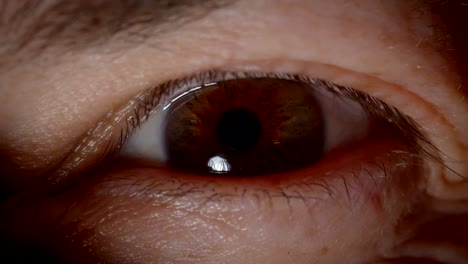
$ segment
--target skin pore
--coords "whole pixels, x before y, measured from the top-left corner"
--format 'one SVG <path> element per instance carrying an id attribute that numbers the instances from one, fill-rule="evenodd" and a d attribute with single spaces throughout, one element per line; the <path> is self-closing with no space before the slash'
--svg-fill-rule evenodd
<path id="1" fill-rule="evenodd" d="M 435 8 L 440 4 L 421 1 L 374 1 L 370 0 L 296 1 L 211 1 L 201 4 L 179 1 L 174 5 L 148 2 L 118 6 L 112 1 L 97 4 L 82 0 L 71 6 L 56 5 L 56 1 L 21 5 L 17 1 L 2 5 L 2 22 L 0 30 L 4 38 L 0 44 L 0 179 L 6 187 L 0 210 L 5 217 L 0 222 L 0 231 L 12 250 L 26 251 L 40 244 L 40 251 L 50 252 L 64 263 L 379 263 L 414 263 L 411 257 L 445 263 L 462 263 L 468 259 L 467 201 L 468 151 L 468 104 L 462 60 L 457 52 L 459 39 Z M 375 145 L 369 144 L 347 154 L 354 157 L 353 162 L 345 157 L 302 174 L 311 175 L 341 174 L 356 180 L 347 186 L 340 177 L 327 180 L 334 190 L 333 199 L 323 193 L 316 183 L 310 192 L 319 199 L 268 198 L 272 186 L 255 180 L 213 180 L 207 184 L 205 179 L 168 172 L 158 168 L 110 167 L 91 168 L 113 134 L 119 134 L 115 113 L 131 113 L 132 97 L 168 81 L 215 69 L 233 72 L 283 72 L 315 77 L 362 91 L 395 107 L 418 123 L 430 142 L 436 147 L 437 160 L 418 155 L 390 140 Z M 60 175 L 76 174 L 70 184 L 56 192 L 51 182 L 61 182 L 55 171 L 66 171 Z M 362 162 L 378 182 L 372 185 L 364 174 L 356 173 L 355 160 Z M 384 154 L 396 150 L 403 152 L 397 159 Z M 307 182 L 309 178 L 297 174 L 297 181 Z M 205 186 L 202 192 L 187 191 Z M 87 131 L 103 132 L 88 136 Z"/>

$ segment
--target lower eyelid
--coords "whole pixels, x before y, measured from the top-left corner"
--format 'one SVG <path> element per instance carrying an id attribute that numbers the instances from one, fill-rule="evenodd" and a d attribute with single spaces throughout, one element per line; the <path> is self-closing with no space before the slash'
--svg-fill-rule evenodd
<path id="1" fill-rule="evenodd" d="M 418 156 L 414 154 L 408 149 L 401 147 L 396 148 L 396 142 L 379 143 L 369 144 L 353 151 L 334 154 L 317 166 L 283 174 L 263 176 L 251 178 L 225 178 L 189 175 L 173 172 L 163 168 L 118 168 L 109 173 L 102 181 L 93 187 L 96 196 L 103 197 L 127 196 L 136 199 L 164 200 L 170 203 L 176 203 L 179 198 L 187 199 L 193 204 L 201 205 L 212 199 L 242 200 L 247 196 L 267 196 L 259 200 L 279 199 L 284 200 L 295 199 L 307 203 L 313 202 L 320 206 L 320 201 L 334 200 L 352 207 L 356 206 L 360 203 L 379 200 L 384 189 L 403 191 L 400 185 L 402 181 L 408 184 L 408 175 L 412 181 L 417 181 L 420 161 Z"/>
<path id="2" fill-rule="evenodd" d="M 160 168 L 121 168 L 111 164 L 108 172 L 98 177 L 87 189 L 61 219 L 63 226 L 78 226 L 71 229 L 94 233 L 101 238 L 99 243 L 116 243 L 130 248 L 139 243 L 152 243 L 148 236 L 159 241 L 156 247 L 174 248 L 184 239 L 183 244 L 189 248 L 196 245 L 199 234 L 207 237 L 205 243 L 212 244 L 221 243 L 224 233 L 218 234 L 218 230 L 230 230 L 238 234 L 255 235 L 256 230 L 250 230 L 252 221 L 262 221 L 265 236 L 278 235 L 286 240 L 306 238 L 312 245 L 316 235 L 299 236 L 292 238 L 289 229 L 272 230 L 287 221 L 294 224 L 299 229 L 312 227 L 322 238 L 322 243 L 329 243 L 328 239 L 336 239 L 340 234 L 323 234 L 332 225 L 340 225 L 331 232 L 349 232 L 349 230 L 362 230 L 380 225 L 387 233 L 388 225 L 394 223 L 404 210 L 413 204 L 406 195 L 414 186 L 420 175 L 419 156 L 402 146 L 397 148 L 399 142 L 391 141 L 378 144 L 369 144 L 343 154 L 338 153 L 318 166 L 282 175 L 245 179 L 214 178 L 179 174 Z M 130 244 L 125 242 L 129 235 L 139 238 Z M 183 232 L 183 239 L 172 234 Z M 413 193 L 411 197 L 417 199 L 417 193 Z M 191 234 L 197 230 L 203 233 Z M 370 236 L 376 235 L 369 231 Z"/>

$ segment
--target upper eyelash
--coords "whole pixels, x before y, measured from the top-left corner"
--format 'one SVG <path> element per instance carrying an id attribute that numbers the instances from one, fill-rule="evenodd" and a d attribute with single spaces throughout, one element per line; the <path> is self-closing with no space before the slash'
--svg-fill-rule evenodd
<path id="1" fill-rule="evenodd" d="M 157 106 L 161 105 L 162 101 L 175 95 L 177 89 L 180 93 L 186 92 L 197 86 L 202 87 L 208 83 L 218 82 L 235 79 L 256 78 L 269 78 L 290 80 L 303 82 L 308 84 L 313 87 L 323 87 L 329 92 L 337 96 L 343 96 L 359 103 L 370 117 L 380 118 L 391 121 L 403 134 L 410 144 L 418 153 L 431 160 L 443 164 L 440 151 L 424 134 L 421 128 L 414 120 L 397 109 L 374 97 L 361 91 L 348 87 L 339 85 L 317 78 L 312 78 L 308 76 L 286 73 L 238 72 L 212 71 L 207 71 L 183 78 L 175 79 L 151 89 L 149 94 L 143 98 L 127 121 L 127 124 L 121 132 L 121 135 L 115 147 L 116 151 L 120 150 L 134 130 L 140 126 L 152 113 Z M 443 166 L 455 173 L 457 173 L 445 165 Z"/>
<path id="2" fill-rule="evenodd" d="M 136 118 L 139 121 L 133 124 L 128 123 L 125 131 L 131 133 L 123 133 L 116 147 L 116 153 L 126 141 L 133 130 L 140 126 L 141 122 L 147 119 L 151 114 L 154 108 L 161 104 L 161 99 L 172 96 L 176 90 L 181 90 L 181 92 L 185 92 L 197 86 L 202 86 L 208 83 L 218 82 L 235 79 L 254 78 L 272 78 L 299 81 L 309 84 L 312 86 L 325 88 L 329 92 L 338 96 L 343 96 L 359 103 L 363 108 L 369 117 L 380 118 L 391 121 L 406 138 L 410 146 L 420 155 L 430 161 L 435 162 L 461 178 L 466 178 L 446 164 L 442 159 L 443 154 L 428 138 L 424 133 L 420 125 L 410 117 L 406 115 L 396 108 L 387 104 L 381 100 L 366 93 L 352 88 L 340 85 L 324 80 L 303 75 L 287 73 L 263 72 L 232 72 L 212 70 L 195 74 L 191 76 L 172 80 L 152 89 L 149 97 L 140 104 L 139 109 L 135 109 L 135 118 L 143 108 L 143 115 Z"/>

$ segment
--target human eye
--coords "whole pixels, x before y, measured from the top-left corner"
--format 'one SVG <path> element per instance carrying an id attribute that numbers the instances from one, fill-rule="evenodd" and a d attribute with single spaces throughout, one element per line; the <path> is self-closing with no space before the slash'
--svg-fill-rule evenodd
<path id="1" fill-rule="evenodd" d="M 464 230 L 450 228 L 463 223 L 466 210 L 464 186 L 455 188 L 466 176 L 464 119 L 466 108 L 455 72 L 444 70 L 453 68 L 433 43 L 435 37 L 427 24 L 436 19 L 414 3 L 341 2 L 299 1 L 245 1 L 196 5 L 197 9 L 189 9 L 190 1 L 167 5 L 148 2 L 132 5 L 86 6 L 86 13 L 95 10 L 114 10 L 106 16 L 91 17 L 77 15 L 77 23 L 67 31 L 55 30 L 60 45 L 50 48 L 32 41 L 31 48 L 44 47 L 44 55 L 27 63 L 7 63 L 21 60 L 24 52 L 5 60 L 0 77 L 2 84 L 14 86 L 3 106 L 1 120 L 11 120 L 0 131 L 2 161 L 0 168 L 12 194 L 3 201 L 1 209 L 10 215 L 0 222 L 0 230 L 11 244 L 4 247 L 7 256 L 29 253 L 39 258 L 50 250 L 55 261 L 67 263 L 292 263 L 355 263 L 431 261 L 460 264 L 466 260 Z M 89 44 L 84 24 L 88 22 L 95 27 L 98 41 Z M 194 15 L 198 21 L 178 20 L 169 13 Z M 122 24 L 115 24 L 114 15 L 118 10 L 126 10 Z M 174 22 L 153 29 L 154 17 Z M 122 29 L 125 34 L 106 35 L 108 31 L 99 31 L 101 25 L 110 31 Z M 75 28 L 84 38 L 71 41 L 69 35 Z M 22 110 L 12 110 L 18 99 L 22 98 Z M 28 97 L 25 89 L 37 87 Z M 444 230 L 444 234 L 430 231 L 436 228 Z M 308 25 L 315 25 L 313 35 Z"/>
<path id="2" fill-rule="evenodd" d="M 127 123 L 130 127 L 123 136 L 126 142 L 119 142 L 120 157 L 150 163 L 168 164 L 174 170 L 191 172 L 197 174 L 208 174 L 219 173 L 236 176 L 259 175 L 291 170 L 314 164 L 323 157 L 326 152 L 335 151 L 341 146 L 352 145 L 367 135 L 369 128 L 369 118 L 366 114 L 365 109 L 369 110 L 369 114 L 378 113 L 371 106 L 364 108 L 349 97 L 361 98 L 363 102 L 367 98 L 356 91 L 328 83 L 322 80 L 303 77 L 296 75 L 281 74 L 209 72 L 186 78 L 156 88 L 169 92 L 149 93 L 142 97 L 150 96 L 151 100 L 144 99 L 138 106 L 144 111 L 137 109 L 132 116 L 127 117 Z M 377 107 L 389 108 L 381 102 Z M 147 106 L 148 100 L 155 109 Z M 142 118 L 138 113 L 146 113 Z"/>
<path id="3" fill-rule="evenodd" d="M 141 166 L 148 169 L 140 174 L 155 176 L 149 178 L 147 183 L 170 181 L 176 181 L 199 194 L 207 191 L 204 185 L 208 182 L 219 184 L 222 191 L 211 189 L 212 195 L 221 197 L 226 196 L 241 198 L 241 194 L 257 195 L 261 193 L 267 196 L 258 200 L 272 202 L 277 199 L 298 200 L 308 205 L 315 200 L 340 198 L 342 203 L 353 203 L 378 195 L 387 184 L 405 176 L 407 167 L 418 164 L 417 155 L 436 155 L 434 147 L 424 141 L 424 137 L 411 119 L 378 99 L 351 88 L 337 85 L 320 79 L 290 74 L 266 73 L 236 73 L 212 71 L 166 83 L 138 94 L 131 102 L 132 108 L 125 107 L 125 114 L 117 113 L 119 121 L 112 125 L 118 132 L 109 133 L 109 139 L 102 141 L 110 158 L 106 163 L 120 163 L 119 168 Z M 80 167 L 88 167 L 89 161 L 75 162 L 76 157 L 71 155 L 72 166 L 68 168 L 66 160 L 62 166 L 69 171 L 58 170 L 58 174 L 66 175 Z M 87 142 L 78 146 L 77 153 L 86 152 Z M 99 127 L 92 134 L 101 136 L 103 128 Z M 94 144 L 94 136 L 86 140 Z M 156 166 L 157 170 L 153 171 L 147 168 Z M 206 195 L 202 195 L 200 203 L 206 199 Z M 149 189 L 149 193 L 161 191 Z M 418 165 L 411 172 L 417 171 Z"/>
<path id="4" fill-rule="evenodd" d="M 123 119 L 122 132 L 118 133 L 118 143 L 110 142 L 120 152 L 112 158 L 137 164 L 165 168 L 159 174 L 170 174 L 176 172 L 172 179 L 191 178 L 187 175 L 213 176 L 204 180 L 219 182 L 217 178 L 230 178 L 229 184 L 236 186 L 235 181 L 248 178 L 250 186 L 248 190 L 254 192 L 263 185 L 275 180 L 280 183 L 273 190 L 265 189 L 265 193 L 289 199 L 285 186 L 322 187 L 321 193 L 332 195 L 336 186 L 329 186 L 326 175 L 335 174 L 339 179 L 339 185 L 359 185 L 356 191 L 377 193 L 383 186 L 376 183 L 395 173 L 386 169 L 388 159 L 399 160 L 397 167 L 406 167 L 417 149 L 428 155 L 433 155 L 431 146 L 420 140 L 421 134 L 404 134 L 405 131 L 419 131 L 410 119 L 383 102 L 351 88 L 344 87 L 318 79 L 289 74 L 207 72 L 167 83 L 139 94 L 135 108 Z M 346 173 L 355 177 L 346 179 L 339 171 L 344 168 L 351 170 Z M 295 189 L 293 197 L 305 199 L 300 189 Z M 195 176 L 190 183 L 196 186 Z M 377 155 L 379 159 L 368 159 Z M 244 187 L 238 191 L 247 191 Z M 354 180 L 353 184 L 347 180 Z"/>

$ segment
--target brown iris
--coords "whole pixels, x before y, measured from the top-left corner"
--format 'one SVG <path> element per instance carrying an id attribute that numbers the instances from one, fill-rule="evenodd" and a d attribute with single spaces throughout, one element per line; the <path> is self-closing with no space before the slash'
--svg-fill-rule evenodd
<path id="1" fill-rule="evenodd" d="M 241 176 L 267 174 L 300 168 L 317 162 L 323 156 L 324 134 L 324 127 L 321 109 L 308 84 L 296 81 L 264 78 L 224 81 L 195 91 L 182 98 L 169 108 L 165 133 L 165 141 L 169 165 L 173 170 L 199 174 L 222 173 Z"/>

